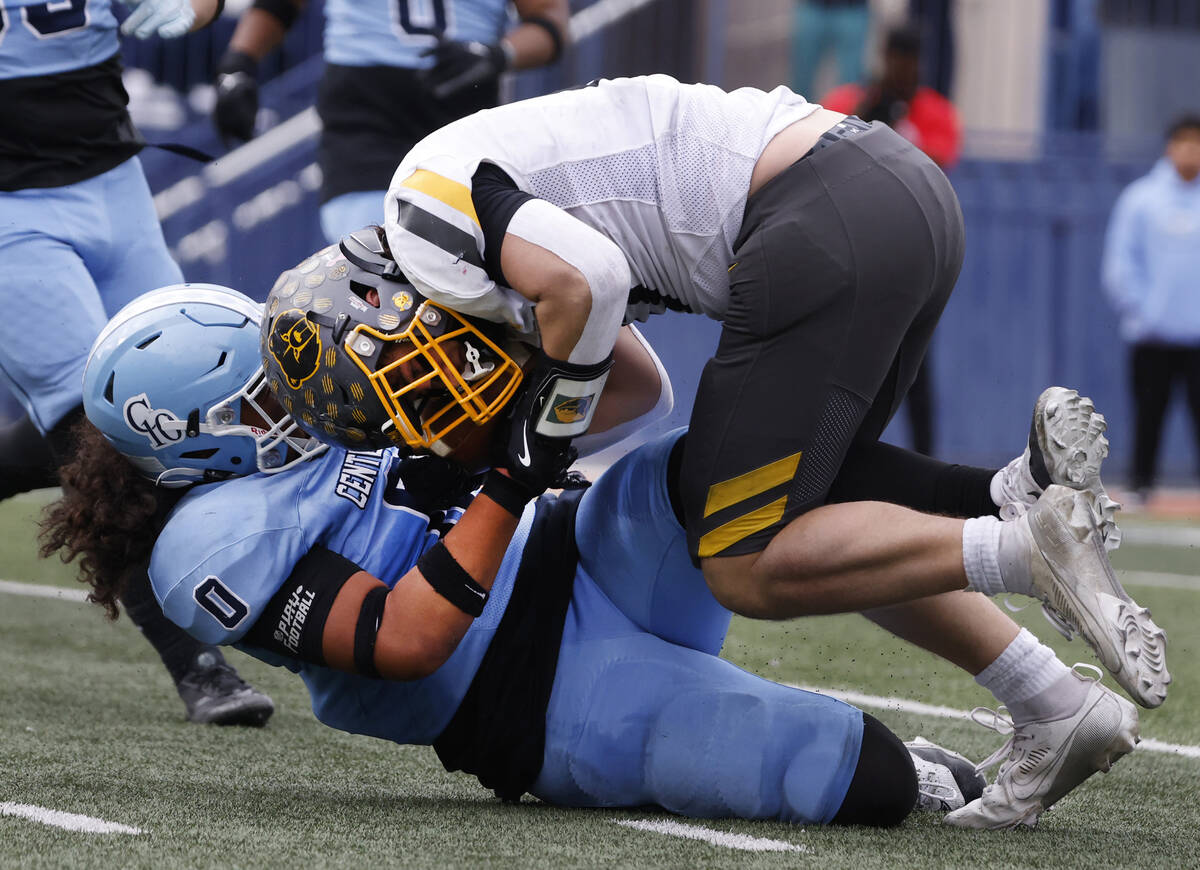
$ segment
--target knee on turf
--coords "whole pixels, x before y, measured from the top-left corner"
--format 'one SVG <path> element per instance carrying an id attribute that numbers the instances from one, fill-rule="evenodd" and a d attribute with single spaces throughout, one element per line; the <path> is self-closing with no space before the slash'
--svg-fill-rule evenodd
<path id="1" fill-rule="evenodd" d="M 858 762 L 852 780 L 839 810 L 832 820 L 832 824 L 890 827 L 900 824 L 914 808 L 918 796 L 916 775 L 911 756 L 901 740 L 874 717 L 864 713 L 862 745 Z"/>

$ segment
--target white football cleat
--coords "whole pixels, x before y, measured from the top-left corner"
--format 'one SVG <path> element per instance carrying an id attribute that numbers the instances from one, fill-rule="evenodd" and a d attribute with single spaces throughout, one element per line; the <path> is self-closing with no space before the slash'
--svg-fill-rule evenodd
<path id="1" fill-rule="evenodd" d="M 918 736 L 904 744 L 912 757 L 918 780 L 918 791 L 917 810 L 946 812 L 957 809 L 980 797 L 987 782 L 978 771 L 975 765 L 962 755 Z"/>
<path id="2" fill-rule="evenodd" d="M 1139 607 L 1120 585 L 1107 556 L 1090 506 L 1091 494 L 1052 484 L 1020 522 L 1030 533 L 1032 588 L 1056 622 L 1083 635 L 1105 668 L 1139 705 L 1150 708 L 1159 706 L 1165 698 L 1171 678 L 1165 662 L 1166 633 L 1153 622 L 1147 609 Z"/>
<path id="3" fill-rule="evenodd" d="M 1010 734 L 1009 740 L 995 753 L 978 766 L 980 770 L 1002 761 L 996 780 L 986 788 L 980 798 L 945 816 L 944 823 L 965 828 L 1000 829 L 1035 825 L 1042 813 L 1098 770 L 1107 772 L 1114 762 L 1132 750 L 1140 738 L 1137 708 L 1098 681 L 1100 671 L 1092 666 L 1078 664 L 1074 666 L 1096 671 L 1095 679 L 1074 672 L 1075 678 L 1093 683 L 1076 713 L 1058 720 L 1039 720 L 1014 727 L 1010 719 L 996 711 L 978 707 L 971 715 L 976 722 L 1004 734 Z"/>
<path id="4" fill-rule="evenodd" d="M 1017 519 L 1029 510 L 1048 486 L 1058 484 L 1089 493 L 1106 550 L 1115 550 L 1122 537 L 1114 516 L 1121 505 L 1109 497 L 1100 479 L 1100 469 L 1110 447 L 1104 433 L 1107 425 L 1103 415 L 1095 411 L 1093 401 L 1068 388 L 1053 386 L 1043 391 L 1036 401 L 1027 446 L 1022 454 L 1007 465 L 995 479 L 993 497 L 1000 505 L 1000 517 L 1005 520 Z"/>

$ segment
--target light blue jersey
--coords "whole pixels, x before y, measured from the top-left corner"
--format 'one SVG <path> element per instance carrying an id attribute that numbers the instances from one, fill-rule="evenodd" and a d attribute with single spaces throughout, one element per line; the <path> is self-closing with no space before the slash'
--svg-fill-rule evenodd
<path id="1" fill-rule="evenodd" d="M 109 0 L 59 0 L 55 2 L 26 2 L 22 0 L 0 0 L 0 80 L 52 74 L 94 65 L 116 54 L 119 49 L 116 20 Z"/>
<path id="2" fill-rule="evenodd" d="M 433 59 L 420 56 L 436 44 L 436 36 L 440 31 L 447 39 L 493 43 L 504 34 L 508 21 L 506 0 L 327 0 L 324 52 L 327 62 L 348 66 L 384 65 L 410 69 L 429 68 Z"/>
<path id="3" fill-rule="evenodd" d="M 575 531 L 580 556 L 563 630 L 553 688 L 547 709 L 543 766 L 530 792 L 554 804 L 578 806 L 658 806 L 699 817 L 767 818 L 800 823 L 826 823 L 838 812 L 855 771 L 862 740 L 862 713 L 840 701 L 762 680 L 717 657 L 731 616 L 710 594 L 701 573 L 691 565 L 683 531 L 673 516 L 667 491 L 668 457 L 680 433 L 674 432 L 627 455 L 582 496 Z M 149 574 L 166 615 L 203 641 L 228 644 L 241 639 L 300 558 L 316 543 L 334 550 L 392 585 L 438 537 L 428 517 L 407 506 L 393 453 L 332 452 L 308 465 L 280 475 L 260 475 L 198 488 L 178 506 L 155 548 Z M 332 727 L 406 743 L 432 743 L 457 711 L 507 605 L 534 511 L 527 509 L 502 564 L 486 606 L 450 659 L 430 677 L 406 683 L 354 676 L 247 647 L 247 652 L 300 673 L 310 691 L 316 716 Z"/>
<path id="4" fill-rule="evenodd" d="M 317 544 L 344 556 L 391 587 L 461 514 L 461 508 L 432 518 L 416 509 L 397 473 L 399 462 L 395 451 L 353 452 L 334 450 L 293 472 L 275 475 L 257 475 L 196 489 L 177 507 L 155 547 L 150 568 L 151 582 L 167 616 L 203 643 L 226 644 L 239 642 L 302 557 Z M 409 743 L 429 743 L 443 730 L 465 693 L 505 609 L 532 514 L 532 507 L 517 532 L 482 615 L 475 620 L 449 661 L 428 678 L 406 683 L 361 678 L 247 647 L 248 653 L 299 672 L 312 693 L 314 714 L 332 727 Z"/>

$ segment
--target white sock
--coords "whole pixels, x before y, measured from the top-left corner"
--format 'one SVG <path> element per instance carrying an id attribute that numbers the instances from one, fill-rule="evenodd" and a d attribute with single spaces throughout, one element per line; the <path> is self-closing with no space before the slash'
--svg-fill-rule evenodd
<path id="1" fill-rule="evenodd" d="M 990 691 L 997 700 L 1007 708 L 1015 723 L 1019 725 L 1032 720 L 1061 718 L 1076 712 L 1088 690 L 1089 683 L 1074 676 L 1070 668 L 1057 659 L 1056 654 L 1027 630 L 1022 628 L 1017 636 L 993 662 L 975 677 L 977 683 Z"/>
<path id="2" fill-rule="evenodd" d="M 1029 545 L 1024 519 L 1012 522 L 1002 522 L 994 517 L 979 517 L 966 520 L 963 530 L 963 561 L 969 589 L 991 596 L 1007 593 L 1033 595 Z"/>

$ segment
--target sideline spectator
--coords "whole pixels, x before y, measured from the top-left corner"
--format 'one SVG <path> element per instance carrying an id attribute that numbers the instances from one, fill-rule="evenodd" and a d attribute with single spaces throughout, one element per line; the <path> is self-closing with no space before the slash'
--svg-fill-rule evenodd
<path id="1" fill-rule="evenodd" d="M 1172 388 L 1178 379 L 1184 382 L 1197 445 L 1197 460 L 1200 464 L 1200 185 L 1200 113 L 1179 118 L 1167 129 L 1165 153 L 1150 172 L 1127 187 L 1118 199 L 1109 223 L 1103 261 L 1104 290 L 1119 314 L 1121 335 L 1130 346 L 1129 365 L 1136 425 L 1131 487 L 1139 501 L 1144 500 L 1155 483 L 1162 426 Z"/>
<path id="2" fill-rule="evenodd" d="M 867 0 L 799 0 L 795 6 L 792 33 L 792 90 L 810 98 L 815 89 L 817 72 L 828 50 L 834 53 L 837 70 L 837 83 L 860 81 L 864 74 L 863 56 L 869 28 L 870 16 Z"/>
<path id="3" fill-rule="evenodd" d="M 833 90 L 819 101 L 828 109 L 857 115 L 865 121 L 882 121 L 919 147 L 944 170 L 948 170 L 958 159 L 961 143 L 961 133 L 957 111 L 949 100 L 934 89 L 920 85 L 921 41 L 919 31 L 911 27 L 901 27 L 890 32 L 885 43 L 882 74 L 879 79 L 863 84 L 846 84 Z M 935 450 L 933 389 L 930 371 L 930 357 L 928 353 L 905 400 L 912 436 L 913 450 L 932 456 Z"/>

